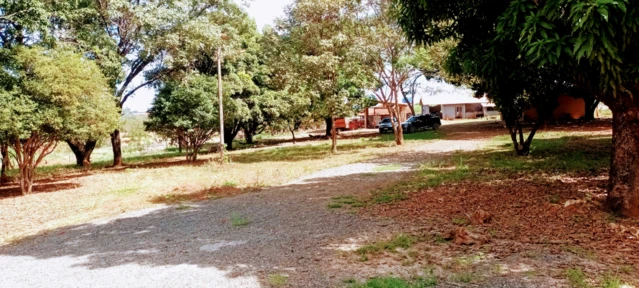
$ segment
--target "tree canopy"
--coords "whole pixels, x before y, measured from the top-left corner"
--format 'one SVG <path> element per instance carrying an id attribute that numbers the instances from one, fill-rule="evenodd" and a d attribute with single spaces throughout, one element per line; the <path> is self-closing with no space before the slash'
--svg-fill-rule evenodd
<path id="1" fill-rule="evenodd" d="M 1 92 L 3 98 L 0 102 L 1 120 L 0 129 L 8 143 L 14 149 L 21 174 L 22 193 L 30 193 L 35 168 L 40 164 L 44 157 L 53 151 L 57 141 L 76 138 L 98 137 L 107 133 L 117 125 L 118 113 L 105 78 L 95 63 L 71 51 L 64 49 L 51 49 L 16 47 L 3 64 L 4 74 L 2 78 L 4 88 Z"/>
<path id="2" fill-rule="evenodd" d="M 637 44 L 639 5 L 633 1 L 591 0 L 570 1 L 566 0 L 528 1 L 521 0 L 485 1 L 466 1 L 395 0 L 400 10 L 399 21 L 410 39 L 419 43 L 429 44 L 452 38 L 459 42 L 449 57 L 447 67 L 449 72 L 477 77 L 479 92 L 487 92 L 501 108 L 506 121 L 510 126 L 514 144 L 520 154 L 527 154 L 531 139 L 539 124 L 534 125 L 530 138 L 525 141 L 519 124 L 516 120 L 521 109 L 532 106 L 543 113 L 551 109 L 558 90 L 575 87 L 593 95 L 612 109 L 614 117 L 613 158 L 611 169 L 609 202 L 612 208 L 629 216 L 639 217 L 639 185 L 636 166 L 639 148 L 639 100 L 635 96 L 639 91 Z"/>

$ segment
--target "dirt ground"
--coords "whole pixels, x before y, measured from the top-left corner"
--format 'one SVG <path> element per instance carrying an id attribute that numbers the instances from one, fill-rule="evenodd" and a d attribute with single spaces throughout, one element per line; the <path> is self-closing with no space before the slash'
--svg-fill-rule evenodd
<path id="1" fill-rule="evenodd" d="M 373 204 L 370 199 L 377 191 L 411 179 L 423 163 L 449 159 L 457 153 L 473 153 L 490 145 L 494 136 L 504 136 L 505 128 L 498 122 L 477 122 L 443 126 L 444 139 L 413 143 L 407 150 L 388 157 L 375 157 L 310 173 L 284 184 L 256 190 L 227 198 L 164 206 L 51 230 L 10 245 L 0 246 L 0 265 L 6 267 L 0 287 L 67 287 L 71 285 L 105 287 L 342 287 L 348 281 L 363 281 L 369 278 L 389 275 L 406 278 L 436 276 L 439 287 L 566 287 L 570 285 L 568 269 L 578 268 L 586 274 L 585 281 L 594 285 L 600 276 L 609 274 L 628 283 L 637 285 L 639 223 L 619 218 L 605 211 L 602 204 L 606 175 L 541 175 L 537 178 L 525 177 L 490 182 L 464 181 L 428 188 L 409 194 L 406 200 L 385 204 Z M 356 250 L 368 244 L 390 239 L 401 233 L 415 238 L 410 248 L 370 255 L 365 262 Z M 564 123 L 547 127 L 547 131 L 561 132 L 575 129 L 604 136 L 610 134 L 610 124 L 606 120 L 587 123 Z M 487 238 L 487 242 L 479 245 L 457 245 L 448 240 L 446 234 L 460 226 Z M 481 209 L 492 215 L 489 221 L 479 224 L 468 223 L 469 215 Z"/>

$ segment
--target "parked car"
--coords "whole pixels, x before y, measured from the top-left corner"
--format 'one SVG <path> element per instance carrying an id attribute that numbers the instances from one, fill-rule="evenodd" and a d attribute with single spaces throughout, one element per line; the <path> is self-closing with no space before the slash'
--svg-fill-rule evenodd
<path id="1" fill-rule="evenodd" d="M 379 124 L 378 129 L 379 127 L 379 132 L 380 134 L 389 133 L 393 133 L 393 127 L 390 118 L 384 118 Z M 394 122 L 397 123 L 397 121 L 394 117 Z"/>
<path id="2" fill-rule="evenodd" d="M 441 121 L 439 117 L 431 114 L 422 115 L 414 116 L 407 120 L 406 122 L 402 123 L 402 129 L 408 133 L 413 133 L 418 131 L 422 131 L 427 129 L 431 129 L 436 130 L 441 126 Z"/>

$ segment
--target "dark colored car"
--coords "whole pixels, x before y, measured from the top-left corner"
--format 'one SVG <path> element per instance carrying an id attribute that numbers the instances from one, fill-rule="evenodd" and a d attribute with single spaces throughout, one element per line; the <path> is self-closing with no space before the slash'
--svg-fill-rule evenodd
<path id="1" fill-rule="evenodd" d="M 379 132 L 380 134 L 389 133 L 394 133 L 392 125 L 391 120 L 390 118 L 384 118 L 379 124 Z M 395 118 L 394 122 L 397 123 L 396 119 Z"/>
<path id="2" fill-rule="evenodd" d="M 402 127 L 405 132 L 409 133 L 413 133 L 417 131 L 422 131 L 427 129 L 431 129 L 436 130 L 441 126 L 441 121 L 439 117 L 429 114 L 425 114 L 427 115 L 422 115 L 414 116 L 407 120 L 406 122 L 402 123 Z"/>

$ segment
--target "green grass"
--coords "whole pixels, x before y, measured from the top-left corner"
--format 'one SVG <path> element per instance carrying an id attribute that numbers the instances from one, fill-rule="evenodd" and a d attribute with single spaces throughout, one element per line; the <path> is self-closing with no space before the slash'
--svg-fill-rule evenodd
<path id="1" fill-rule="evenodd" d="M 541 170 L 559 172 L 599 172 L 605 169 L 609 166 L 611 138 L 607 137 L 576 136 L 565 133 L 557 132 L 545 132 L 539 134 L 533 141 L 531 148 L 531 155 L 527 157 L 518 157 L 511 154 L 512 144 L 506 136 L 495 137 L 492 142 L 498 147 L 507 151 L 496 151 L 487 155 L 489 160 L 490 168 L 499 169 L 508 169 L 518 171 L 532 171 Z"/>
<path id="2" fill-rule="evenodd" d="M 432 140 L 441 139 L 445 134 L 441 131 L 426 130 L 428 131 L 419 132 L 410 134 L 404 132 L 404 141 L 415 141 Z M 394 134 L 386 134 L 380 135 L 378 139 L 382 141 L 387 142 L 394 141 Z"/>
<path id="3" fill-rule="evenodd" d="M 237 187 L 237 182 L 229 180 L 228 180 L 223 183 L 222 187 Z"/>
<path id="4" fill-rule="evenodd" d="M 235 213 L 234 212 L 231 216 L 231 222 L 232 226 L 236 227 L 243 226 L 250 224 L 250 220 Z"/>
<path id="5" fill-rule="evenodd" d="M 591 285 L 587 283 L 585 273 L 579 268 L 571 268 L 564 271 L 564 275 L 568 281 L 570 286 L 574 288 L 587 288 L 591 287 Z"/>
<path id="6" fill-rule="evenodd" d="M 409 280 L 399 278 L 391 277 L 384 277 L 374 278 L 370 279 L 363 283 L 352 283 L 347 287 L 356 288 L 416 288 L 433 287 L 437 286 L 437 277 L 432 276 L 425 278 L 417 278 Z"/>
<path id="7" fill-rule="evenodd" d="M 471 283 L 475 281 L 476 281 L 477 277 L 474 273 L 470 272 L 461 272 L 451 275 L 451 280 L 455 281 L 456 282 L 467 283 Z"/>
<path id="8" fill-rule="evenodd" d="M 276 287 L 280 287 L 286 285 L 289 277 L 285 275 L 277 274 L 269 274 L 268 277 L 268 283 L 272 286 Z"/>
<path id="9" fill-rule="evenodd" d="M 463 163 L 463 158 L 459 158 L 460 165 L 446 168 L 442 162 L 435 162 L 422 164 L 418 173 L 409 180 L 400 182 L 386 187 L 374 192 L 373 202 L 379 204 L 390 203 L 407 199 L 407 193 L 419 191 L 426 188 L 439 186 L 445 183 L 455 183 L 461 181 L 470 177 L 471 170 Z"/>
<path id="10" fill-rule="evenodd" d="M 338 209 L 343 207 L 343 205 L 339 203 L 330 203 L 326 206 L 330 209 Z"/>
<path id="11" fill-rule="evenodd" d="M 336 209 L 341 208 L 345 206 L 352 208 L 364 207 L 365 203 L 359 200 L 353 196 L 336 196 L 338 197 L 333 197 L 331 202 L 326 206 L 331 209 Z"/>
<path id="12" fill-rule="evenodd" d="M 452 223 L 459 226 L 464 226 L 468 224 L 469 224 L 469 220 L 467 218 L 461 217 L 456 217 L 452 219 Z"/>
<path id="13" fill-rule="evenodd" d="M 604 288 L 619 288 L 623 287 L 625 283 L 622 280 L 615 276 L 610 274 L 605 274 L 601 282 L 601 287 Z"/>
<path id="14" fill-rule="evenodd" d="M 240 153 L 232 156 L 233 162 L 242 163 L 273 162 L 278 161 L 292 162 L 306 160 L 323 159 L 332 156 L 330 142 L 329 140 L 317 145 L 299 145 L 252 151 L 248 153 Z M 378 148 L 389 147 L 390 143 L 382 141 L 376 138 L 362 138 L 364 139 L 346 140 L 342 140 L 338 141 L 338 150 L 340 153 L 355 152 L 361 150 L 372 148 Z"/>
<path id="15" fill-rule="evenodd" d="M 395 171 L 399 170 L 403 168 L 403 166 L 398 164 L 390 164 L 388 165 L 378 166 L 373 169 L 373 171 L 378 172 L 388 172 Z"/>
<path id="16" fill-rule="evenodd" d="M 158 160 L 182 156 L 185 154 L 177 152 L 162 151 L 153 154 L 133 156 L 127 156 L 126 153 L 123 157 L 123 161 L 126 165 L 133 166 L 144 164 L 157 160 Z M 39 178 L 48 178 L 58 174 L 64 174 L 76 171 L 81 171 L 85 168 L 75 166 L 75 164 L 57 164 L 55 165 L 40 165 L 36 170 L 36 176 Z M 112 165 L 112 158 L 102 159 L 104 160 L 93 161 L 91 169 L 100 169 L 108 167 Z M 12 169 L 7 171 L 7 175 L 10 177 L 17 177 L 18 173 L 18 169 Z"/>
<path id="17" fill-rule="evenodd" d="M 533 142 L 533 150 L 531 156 L 521 157 L 515 154 L 507 136 L 500 136 L 493 138 L 490 145 L 482 151 L 466 152 L 456 152 L 448 161 L 436 161 L 423 163 L 418 172 L 408 179 L 380 189 L 373 193 L 372 202 L 378 204 L 390 203 L 407 199 L 409 193 L 437 186 L 458 183 L 466 181 L 484 182 L 501 180 L 525 175 L 532 176 L 551 173 L 572 175 L 583 174 L 597 175 L 606 172 L 609 166 L 611 141 L 609 137 L 576 136 L 572 134 L 555 132 L 541 132 Z M 558 204 L 561 199 L 557 196 L 551 196 L 548 201 Z"/>
<path id="18" fill-rule="evenodd" d="M 387 241 L 383 241 L 374 243 L 361 247 L 354 252 L 361 256 L 363 261 L 368 260 L 368 256 L 371 255 L 379 254 L 385 251 L 392 252 L 396 252 L 397 248 L 408 249 L 418 241 L 414 236 L 404 234 L 400 234 Z"/>

